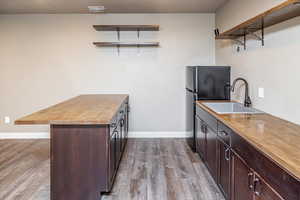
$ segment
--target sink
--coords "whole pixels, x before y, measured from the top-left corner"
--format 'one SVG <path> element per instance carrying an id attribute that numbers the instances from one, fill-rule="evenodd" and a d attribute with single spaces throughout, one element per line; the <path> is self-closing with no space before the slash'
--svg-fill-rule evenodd
<path id="1" fill-rule="evenodd" d="M 243 104 L 234 102 L 220 102 L 216 103 L 202 103 L 206 106 L 215 112 L 219 114 L 256 114 L 263 113 L 263 112 L 254 108 L 246 107 Z"/>

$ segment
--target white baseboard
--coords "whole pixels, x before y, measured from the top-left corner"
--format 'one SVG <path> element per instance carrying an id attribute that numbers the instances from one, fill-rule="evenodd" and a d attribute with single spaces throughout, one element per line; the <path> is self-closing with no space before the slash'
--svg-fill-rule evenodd
<path id="1" fill-rule="evenodd" d="M 50 138 L 50 134 L 47 132 L 0 132 L 0 139 L 48 139 Z"/>
<path id="2" fill-rule="evenodd" d="M 128 137 L 131 138 L 185 138 L 187 137 L 187 133 L 185 132 L 129 132 Z M 50 134 L 47 132 L 0 132 L 0 139 L 48 139 L 50 138 Z"/>

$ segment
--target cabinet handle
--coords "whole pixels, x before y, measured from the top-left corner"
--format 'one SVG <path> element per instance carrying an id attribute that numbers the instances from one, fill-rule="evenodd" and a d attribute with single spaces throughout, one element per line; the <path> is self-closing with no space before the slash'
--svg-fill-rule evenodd
<path id="1" fill-rule="evenodd" d="M 125 121 L 123 117 L 120 121 L 121 128 L 122 126 L 123 128 L 124 124 Z"/>
<path id="2" fill-rule="evenodd" d="M 260 179 L 259 178 L 255 178 L 254 181 L 254 187 L 253 185 L 254 189 L 254 192 L 256 196 L 260 196 L 261 192 L 258 190 L 260 190 L 258 186 L 259 184 L 260 186 Z"/>
<path id="3" fill-rule="evenodd" d="M 225 159 L 226 161 L 230 161 L 230 147 L 228 147 L 225 151 Z"/>
<path id="4" fill-rule="evenodd" d="M 228 133 L 225 131 L 221 131 L 221 134 L 226 137 L 228 136 Z"/>
<path id="5" fill-rule="evenodd" d="M 116 123 L 112 123 L 110 126 L 113 128 L 116 127 Z"/>
<path id="6" fill-rule="evenodd" d="M 112 138 L 116 135 L 114 134 L 118 134 L 118 131 L 114 130 L 111 135 L 110 137 Z"/>
<path id="7" fill-rule="evenodd" d="M 205 132 L 204 127 L 204 125 L 201 125 L 201 131 L 204 132 Z"/>
<path id="8" fill-rule="evenodd" d="M 207 135 L 208 129 L 207 125 L 204 125 L 204 133 L 206 133 Z"/>
<path id="9" fill-rule="evenodd" d="M 248 173 L 248 186 L 251 191 L 253 188 L 253 184 L 252 186 L 251 181 L 253 177 L 253 173 L 252 172 Z"/>

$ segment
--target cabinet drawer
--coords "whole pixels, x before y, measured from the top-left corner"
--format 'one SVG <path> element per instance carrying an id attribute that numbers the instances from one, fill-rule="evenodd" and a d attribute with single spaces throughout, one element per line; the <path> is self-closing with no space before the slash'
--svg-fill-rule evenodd
<path id="1" fill-rule="evenodd" d="M 250 144 L 240 136 L 232 131 L 232 148 L 234 152 L 235 152 L 247 162 L 247 165 L 253 169 L 273 188 L 286 200 L 299 200 L 300 198 L 299 190 L 300 186 L 300 182 L 299 182 L 293 177 L 271 160 L 265 156 L 262 152 L 259 151 Z"/>
<path id="2" fill-rule="evenodd" d="M 208 126 L 216 131 L 217 131 L 217 120 L 207 112 L 198 106 L 196 106 L 196 113 Z"/>
<path id="3" fill-rule="evenodd" d="M 230 129 L 222 123 L 220 122 L 218 122 L 218 137 L 226 144 L 230 146 L 231 146 L 231 137 L 232 133 L 231 129 Z"/>

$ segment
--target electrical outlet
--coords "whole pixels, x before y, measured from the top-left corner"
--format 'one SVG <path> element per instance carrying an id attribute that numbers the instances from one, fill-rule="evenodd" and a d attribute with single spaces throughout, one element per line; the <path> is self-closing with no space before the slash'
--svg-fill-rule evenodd
<path id="1" fill-rule="evenodd" d="M 264 98 L 264 88 L 259 88 L 258 90 L 258 94 L 259 98 Z"/>
<path id="2" fill-rule="evenodd" d="M 6 116 L 4 118 L 4 122 L 5 124 L 9 124 L 10 122 L 10 117 Z"/>

